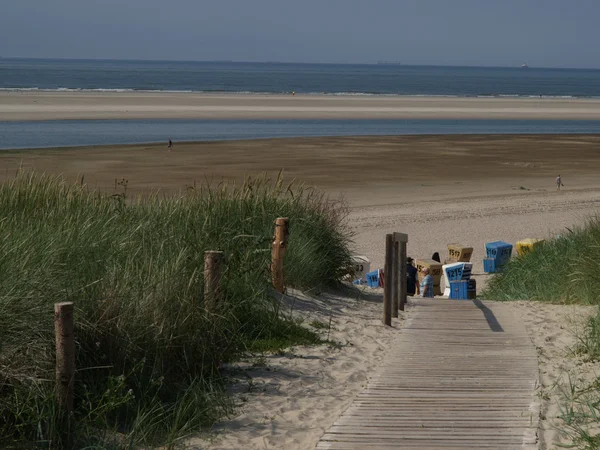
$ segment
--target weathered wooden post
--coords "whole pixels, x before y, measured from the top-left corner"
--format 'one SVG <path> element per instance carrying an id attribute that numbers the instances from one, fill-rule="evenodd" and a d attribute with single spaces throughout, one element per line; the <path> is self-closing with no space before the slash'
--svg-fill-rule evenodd
<path id="1" fill-rule="evenodd" d="M 384 300 L 383 304 L 384 308 L 383 317 L 383 323 L 388 326 L 391 326 L 392 312 L 392 284 L 390 278 L 393 280 L 392 272 L 393 258 L 393 234 L 386 234 L 386 247 L 384 271 Z"/>
<path id="2" fill-rule="evenodd" d="M 399 303 L 399 309 L 403 311 L 405 310 L 405 305 L 407 301 L 407 249 L 408 235 L 404 233 L 400 233 L 396 232 L 398 233 L 394 233 L 394 237 L 397 242 L 399 242 L 399 278 L 400 282 Z"/>
<path id="3" fill-rule="evenodd" d="M 55 326 L 56 358 L 56 389 L 58 408 L 63 418 L 63 437 L 62 448 L 68 449 L 72 447 L 72 432 L 71 428 L 74 399 L 75 353 L 74 334 L 74 306 L 72 302 L 55 303 L 55 316 L 54 320 Z"/>
<path id="4" fill-rule="evenodd" d="M 392 284 L 392 290 L 391 294 L 392 298 L 392 317 L 396 318 L 398 317 L 399 301 L 399 284 L 400 280 L 399 273 L 399 242 L 395 238 L 393 242 L 392 257 L 392 268 L 391 273 L 392 277 L 390 279 L 386 276 L 385 280 L 387 283 L 388 279 Z"/>
<path id="5" fill-rule="evenodd" d="M 284 293 L 284 273 L 283 269 L 284 263 L 284 255 L 287 243 L 289 232 L 288 228 L 289 224 L 289 218 L 277 218 L 275 224 L 275 232 L 272 247 L 272 261 L 271 266 L 273 287 L 279 292 Z"/>
<path id="6" fill-rule="evenodd" d="M 205 251 L 204 256 L 204 294 L 205 308 L 209 311 L 214 311 L 217 304 L 220 299 L 221 293 L 222 268 L 224 257 L 224 253 L 221 251 Z"/>

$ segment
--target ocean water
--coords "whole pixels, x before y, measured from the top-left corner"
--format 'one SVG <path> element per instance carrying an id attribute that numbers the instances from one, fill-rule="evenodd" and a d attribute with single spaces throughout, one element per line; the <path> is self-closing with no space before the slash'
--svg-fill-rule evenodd
<path id="1" fill-rule="evenodd" d="M 389 65 L 350 65 L 316 64 L 203 62 L 23 59 L 0 58 L 0 90 L 182 91 L 248 93 L 286 93 L 293 92 L 311 94 L 395 95 L 414 96 L 434 95 L 464 97 L 484 96 L 549 97 L 600 97 L 600 70 L 570 69 L 451 67 Z M 491 133 L 600 133 L 600 121 L 420 120 L 209 120 L 97 120 L 86 121 L 0 122 L 0 149 L 162 142 L 172 139 L 176 142 L 189 141 L 314 136 Z"/>
<path id="2" fill-rule="evenodd" d="M 379 64 L 367 65 L 206 62 L 120 61 L 106 60 L 53 60 L 0 58 L 0 89 L 87 90 L 116 90 L 228 92 L 261 93 L 287 93 L 292 92 L 312 94 L 395 95 L 497 96 L 600 97 L 600 70 L 580 69 L 501 68 L 412 66 Z"/>
<path id="3" fill-rule="evenodd" d="M 486 120 L 251 120 L 105 120 L 74 121 L 0 122 L 0 149 L 34 148 L 93 145 L 166 142 L 171 138 L 174 142 L 195 141 L 322 136 L 436 134 L 572 134 L 600 134 L 600 121 Z"/>

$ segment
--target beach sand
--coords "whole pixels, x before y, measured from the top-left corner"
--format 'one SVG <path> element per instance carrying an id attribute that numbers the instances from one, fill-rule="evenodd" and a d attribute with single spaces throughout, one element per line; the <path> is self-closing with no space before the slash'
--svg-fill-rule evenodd
<path id="1" fill-rule="evenodd" d="M 599 186 L 596 179 L 600 168 L 600 135 L 426 135 L 420 136 L 334 137 L 267 139 L 190 143 L 175 143 L 171 152 L 165 144 L 127 145 L 9 151 L 0 152 L 4 178 L 20 165 L 40 171 L 65 174 L 71 180 L 82 174 L 89 185 L 105 189 L 113 186 L 115 178 L 127 178 L 133 193 L 151 190 L 176 191 L 206 181 L 241 180 L 247 175 L 253 176 L 265 172 L 274 177 L 283 169 L 287 181 L 294 179 L 323 189 L 332 195 L 344 194 L 353 206 L 412 203 L 417 201 L 518 193 L 525 194 L 550 192 L 555 188 L 554 179 L 560 172 L 568 192 Z"/>
<path id="2" fill-rule="evenodd" d="M 595 120 L 600 119 L 600 99 L 512 98 L 474 98 L 387 96 L 311 95 L 210 94 L 181 92 L 94 92 L 8 91 L 0 93 L 0 121 L 50 120 L 69 119 L 73 120 L 90 119 L 556 119 L 568 119 Z"/>
<path id="3" fill-rule="evenodd" d="M 383 266 L 384 234 L 396 231 L 409 233 L 408 253 L 415 258 L 428 258 L 436 251 L 445 256 L 448 243 L 458 242 L 474 248 L 474 272 L 481 275 L 484 242 L 502 240 L 514 243 L 523 238 L 545 238 L 578 224 L 595 211 L 600 195 L 600 136 L 560 135 L 459 135 L 452 136 L 351 137 L 275 139 L 194 143 L 176 143 L 171 152 L 163 145 L 133 145 L 13 151 L 0 151 L 1 179 L 11 178 L 19 167 L 40 172 L 61 173 L 71 180 L 83 179 L 89 186 L 113 192 L 116 180 L 127 179 L 129 195 L 158 190 L 174 193 L 208 181 L 217 184 L 222 181 L 241 182 L 245 176 L 257 176 L 264 172 L 274 179 L 283 169 L 286 182 L 293 181 L 317 187 L 335 199 L 343 197 L 350 207 L 348 225 L 355 234 L 355 251 L 371 258 L 373 268 Z M 565 188 L 557 193 L 554 180 L 560 172 Z M 485 276 L 480 276 L 481 287 L 485 284 Z"/>
<path id="4" fill-rule="evenodd" d="M 249 357 L 224 369 L 224 374 L 231 378 L 230 391 L 238 408 L 235 416 L 216 425 L 211 436 L 189 440 L 186 444 L 192 449 L 282 449 L 305 450 L 313 449 L 320 438 L 362 390 L 370 373 L 384 358 L 396 338 L 404 320 L 402 316 L 393 320 L 393 327 L 382 327 L 381 322 L 381 293 L 363 293 L 357 290 L 351 293 L 323 293 L 319 295 L 308 295 L 292 290 L 283 300 L 282 312 L 297 320 L 302 319 L 306 325 L 332 343 L 310 347 L 300 346 L 289 349 L 281 354 Z M 315 329 L 315 323 L 321 324 Z"/>
<path id="5" fill-rule="evenodd" d="M 385 233 L 397 231 L 409 234 L 408 253 L 415 258 L 429 258 L 435 250 L 445 257 L 448 243 L 457 242 L 474 247 L 473 263 L 479 290 L 485 285 L 488 276 L 481 273 L 485 241 L 504 240 L 513 243 L 524 238 L 547 238 L 583 223 L 598 207 L 600 196 L 600 136 L 427 136 L 287 139 L 176 144 L 170 153 L 165 144 L 0 152 L 1 178 L 11 178 L 19 166 L 42 172 L 61 173 L 73 181 L 84 175 L 89 186 L 113 191 L 115 179 L 127 178 L 131 194 L 160 189 L 165 192 L 176 192 L 205 181 L 240 181 L 245 175 L 256 176 L 264 172 L 275 178 L 282 168 L 289 182 L 294 178 L 318 187 L 334 198 L 343 195 L 349 206 L 347 224 L 354 233 L 354 251 L 371 259 L 372 268 L 383 267 Z M 308 324 L 318 320 L 338 345 L 291 349 L 283 355 L 250 358 L 231 368 L 234 398 L 240 407 L 238 415 L 217 425 L 215 441 L 191 440 L 192 448 L 260 448 L 313 449 L 322 433 L 332 424 L 360 390 L 399 332 L 402 321 L 394 321 L 394 329 L 381 326 L 381 292 L 375 291 L 360 300 L 348 295 L 332 294 L 311 297 L 297 293 L 287 299 L 285 308 Z M 542 381 L 545 390 L 560 376 L 562 368 L 577 364 L 564 348 L 573 340 L 565 335 L 567 316 L 581 321 L 590 309 L 568 306 L 515 304 L 541 352 Z M 552 448 L 558 437 L 551 428 L 554 423 L 556 394 L 552 392 L 544 408 L 549 421 L 543 422 L 542 441 L 544 448 Z M 561 173 L 565 187 L 558 193 L 553 179 Z"/>
<path id="6" fill-rule="evenodd" d="M 522 319 L 537 350 L 540 372 L 540 384 L 537 391 L 542 403 L 539 434 L 539 450 L 557 450 L 574 444 L 564 432 L 565 424 L 561 417 L 565 410 L 566 400 L 571 384 L 580 390 L 595 382 L 600 375 L 600 362 L 589 360 L 577 351 L 578 338 L 582 338 L 587 319 L 598 311 L 596 306 L 562 305 L 520 301 L 508 303 Z"/>

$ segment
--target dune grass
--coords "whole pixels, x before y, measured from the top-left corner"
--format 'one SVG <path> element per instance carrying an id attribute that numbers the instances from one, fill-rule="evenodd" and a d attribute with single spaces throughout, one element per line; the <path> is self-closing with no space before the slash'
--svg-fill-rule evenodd
<path id="1" fill-rule="evenodd" d="M 290 217 L 290 239 L 285 261 L 286 285 L 302 288 L 313 288 L 336 283 L 350 265 L 349 238 L 341 226 L 345 216 L 343 205 L 329 201 L 319 191 L 260 178 L 239 185 L 201 186 L 172 197 L 158 194 L 132 199 L 127 197 L 127 181 L 120 181 L 113 195 L 90 190 L 83 184 L 70 184 L 60 177 L 20 173 L 11 181 L 0 185 L 0 392 L 0 448 L 59 448 L 66 420 L 55 408 L 53 303 L 74 301 L 76 346 L 75 415 L 68 419 L 75 424 L 75 447 L 132 448 L 155 445 L 175 446 L 186 435 L 203 429 L 232 410 L 217 367 L 249 351 L 276 350 L 290 345 L 319 342 L 315 334 L 282 316 L 269 283 L 270 244 L 276 217 Z M 225 251 L 222 300 L 215 311 L 206 312 L 203 302 L 203 253 L 207 250 Z"/>
<path id="2" fill-rule="evenodd" d="M 497 300 L 530 300 L 576 304 L 600 305 L 600 218 L 596 217 L 588 220 L 584 226 L 573 230 L 566 230 L 563 235 L 549 241 L 523 257 L 513 258 L 503 271 L 492 279 L 483 295 L 485 298 Z M 600 418 L 600 378 L 584 386 L 572 380 L 568 386 L 563 386 L 561 392 L 562 402 L 560 417 L 562 421 L 561 430 L 571 443 L 566 448 L 593 449 L 600 449 L 600 434 L 597 429 Z M 581 335 L 577 336 L 577 345 L 576 352 L 591 360 L 600 360 L 600 306 L 597 312 L 588 322 Z"/>
<path id="3" fill-rule="evenodd" d="M 487 290 L 481 295 L 487 298 L 497 300 L 531 300 L 566 303 L 590 304 L 595 305 L 600 303 L 600 219 L 592 218 L 583 227 L 573 230 L 566 230 L 562 236 L 546 241 L 544 245 L 522 257 L 512 259 L 502 272 L 490 280 Z"/>

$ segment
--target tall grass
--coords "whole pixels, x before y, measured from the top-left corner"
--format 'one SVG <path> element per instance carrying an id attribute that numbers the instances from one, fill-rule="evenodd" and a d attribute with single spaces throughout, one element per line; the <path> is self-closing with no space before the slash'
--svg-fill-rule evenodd
<path id="1" fill-rule="evenodd" d="M 269 285 L 268 264 L 275 217 L 290 217 L 290 240 L 285 262 L 286 284 L 304 289 L 336 283 L 349 265 L 348 235 L 343 231 L 344 208 L 312 189 L 283 185 L 282 180 L 249 179 L 242 185 L 200 186 L 177 196 L 154 195 L 132 199 L 126 197 L 127 182 L 122 181 L 113 195 L 89 190 L 85 185 L 68 183 L 60 177 L 22 173 L 0 187 L 0 411 L 0 447 L 59 447 L 63 422 L 54 405 L 54 355 L 53 303 L 68 301 L 75 302 L 76 344 L 76 445 L 103 448 L 133 448 L 156 444 L 174 445 L 186 434 L 197 431 L 232 409 L 224 393 L 218 370 L 219 364 L 237 357 L 241 352 L 256 349 L 273 349 L 293 344 L 317 342 L 317 336 L 282 317 Z M 203 306 L 203 251 L 222 250 L 226 256 L 222 300 L 217 311 L 206 312 Z"/>
<path id="2" fill-rule="evenodd" d="M 582 227 L 572 231 L 566 230 L 563 236 L 550 240 L 530 253 L 522 257 L 512 259 L 503 272 L 491 279 L 487 289 L 482 295 L 486 298 L 497 300 L 521 300 L 526 299 L 542 301 L 569 303 L 600 304 L 600 219 L 592 218 Z"/>
<path id="3" fill-rule="evenodd" d="M 567 230 L 565 235 L 548 241 L 542 246 L 522 257 L 512 259 L 503 272 L 492 279 L 483 295 L 487 298 L 497 300 L 533 300 L 553 302 L 600 305 L 600 220 L 592 217 L 583 227 L 573 230 Z M 597 427 L 600 422 L 600 377 L 593 382 L 583 386 L 570 379 L 569 386 L 563 386 L 561 391 L 562 403 L 559 417 L 562 421 L 560 429 L 570 443 L 564 448 L 593 449 L 600 449 L 600 434 Z M 577 351 L 592 360 L 600 360 L 600 306 L 598 312 L 588 322 L 582 333 L 577 336 Z"/>

